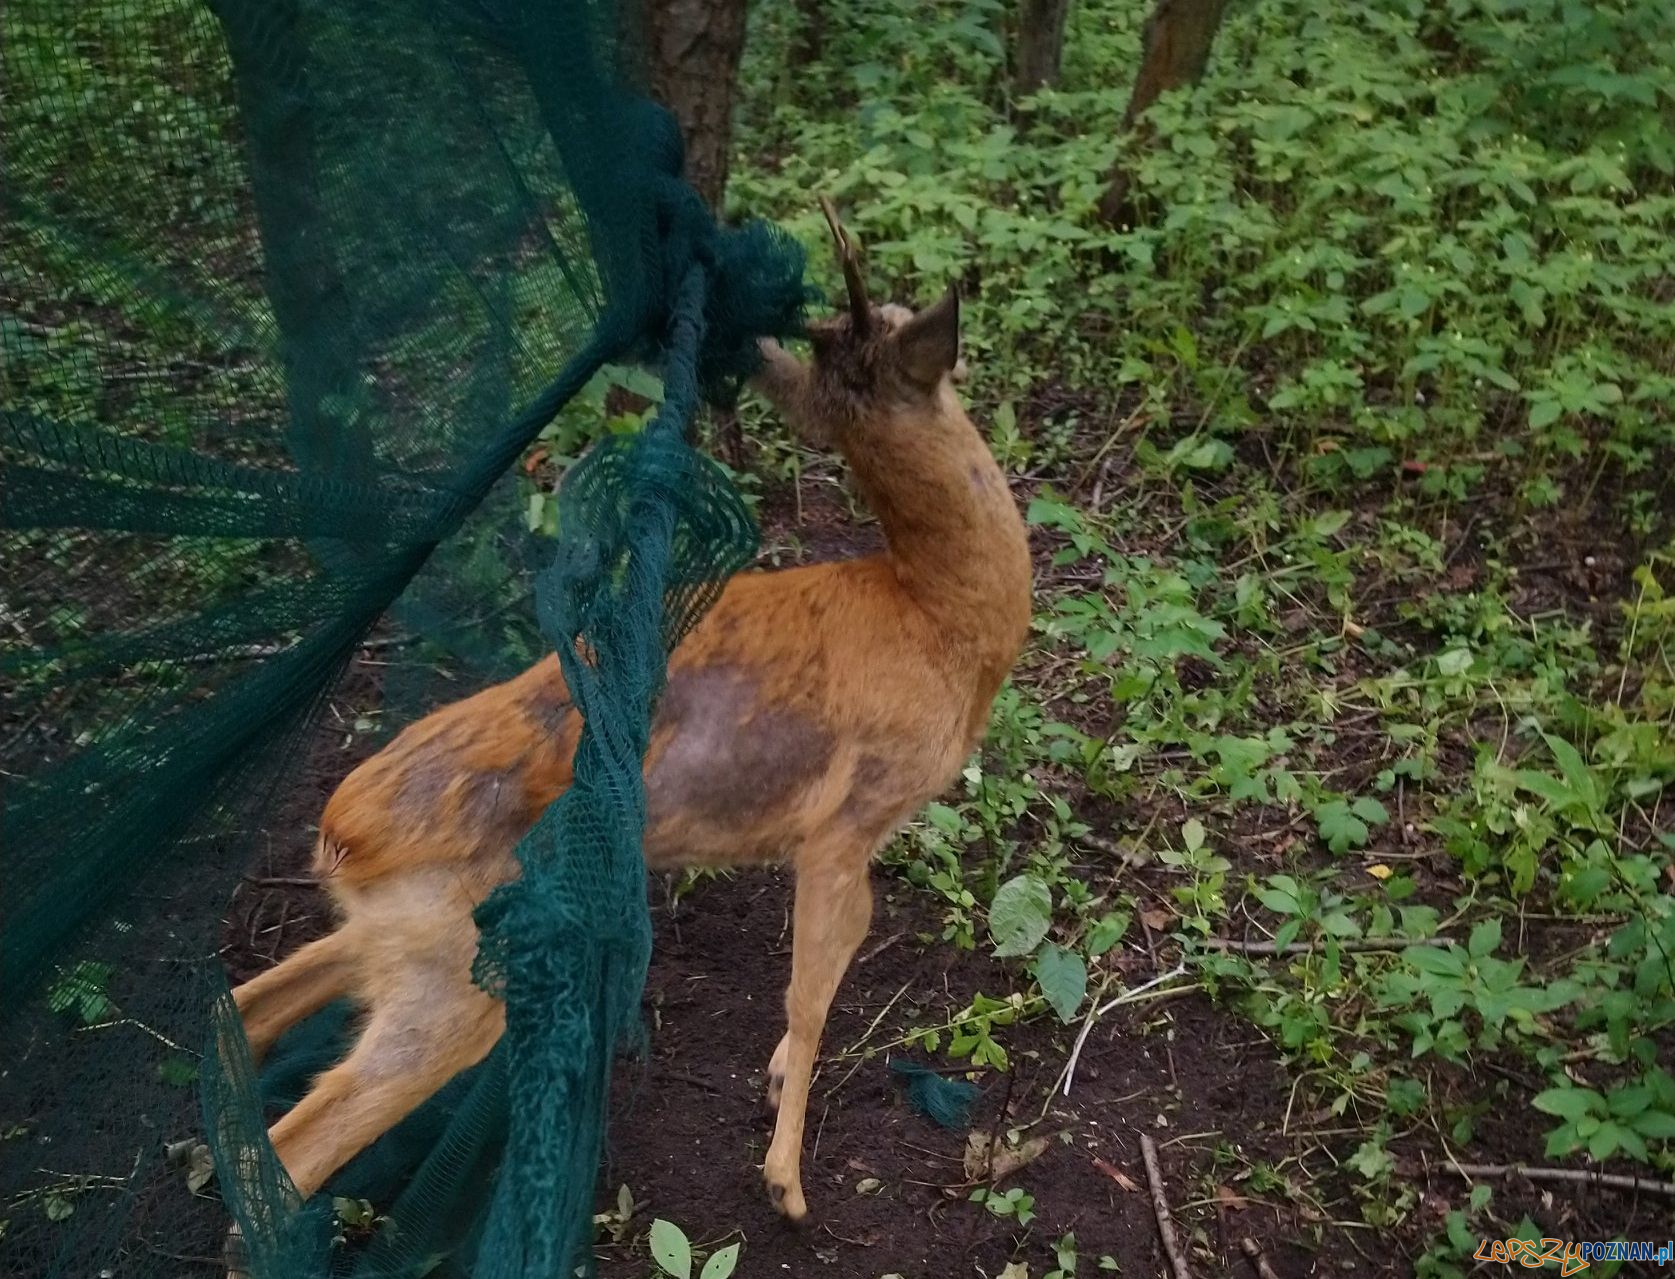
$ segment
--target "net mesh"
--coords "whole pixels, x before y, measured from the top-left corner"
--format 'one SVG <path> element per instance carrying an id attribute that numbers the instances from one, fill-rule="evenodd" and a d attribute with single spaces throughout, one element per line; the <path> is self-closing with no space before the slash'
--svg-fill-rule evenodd
<path id="1" fill-rule="evenodd" d="M 241 1224 L 250 1275 L 566 1275 L 585 1258 L 612 1049 L 633 1035 L 650 942 L 643 885 L 641 760 L 667 650 L 754 549 L 754 526 L 721 472 L 684 442 L 695 406 L 751 371 L 755 335 L 793 330 L 803 299 L 800 253 L 765 225 L 721 230 L 680 178 L 681 144 L 670 118 L 636 91 L 634 14 L 581 0 L 9 0 L 0 10 L 0 163 L 0 965 L 0 1274 L 71 1276 L 215 1274 L 229 1217 Z M 301 1203 L 267 1145 L 265 1126 L 340 1049 L 347 1011 L 335 1006 L 294 1030 L 256 1077 L 221 959 L 229 897 L 272 845 L 310 838 L 292 793 L 323 705 L 371 629 L 388 613 L 405 632 L 381 672 L 384 732 L 415 711 L 555 650 L 585 725 L 571 788 L 518 847 L 524 875 L 483 904 L 477 980 L 507 1001 L 507 1031 L 491 1056 L 339 1173 L 327 1190 L 376 1204 L 376 1228 L 347 1225 L 326 1193 Z M 666 382 L 662 409 L 644 430 L 603 438 L 565 478 L 556 551 L 525 534 L 510 464 L 603 366 L 632 359 L 656 361 Z"/>

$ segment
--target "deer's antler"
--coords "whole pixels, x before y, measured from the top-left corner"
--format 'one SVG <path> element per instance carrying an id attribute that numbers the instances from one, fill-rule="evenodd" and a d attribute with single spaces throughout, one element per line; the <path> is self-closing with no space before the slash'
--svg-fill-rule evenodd
<path id="1" fill-rule="evenodd" d="M 833 202 L 823 195 L 818 198 L 820 206 L 833 236 L 845 280 L 852 323 L 852 332 L 858 337 L 866 337 L 871 328 L 872 312 L 861 267 L 858 246 L 841 224 Z"/>

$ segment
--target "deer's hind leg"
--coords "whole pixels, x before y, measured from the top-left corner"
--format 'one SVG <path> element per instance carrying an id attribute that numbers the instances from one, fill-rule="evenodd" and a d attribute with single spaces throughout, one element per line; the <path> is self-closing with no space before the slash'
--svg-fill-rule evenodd
<path id="1" fill-rule="evenodd" d="M 304 1199 L 317 1191 L 337 1170 L 429 1099 L 453 1076 L 484 1059 L 504 1030 L 504 1005 L 471 983 L 468 965 L 429 963 L 405 968 L 398 984 L 369 994 L 368 1022 L 345 1060 L 321 1075 L 307 1095 L 270 1129 L 271 1144 Z"/>
<path id="2" fill-rule="evenodd" d="M 257 1065 L 286 1030 L 351 991 L 354 971 L 354 943 L 342 929 L 304 946 L 274 967 L 235 988 L 233 998 L 242 1018 L 252 1057 Z"/>

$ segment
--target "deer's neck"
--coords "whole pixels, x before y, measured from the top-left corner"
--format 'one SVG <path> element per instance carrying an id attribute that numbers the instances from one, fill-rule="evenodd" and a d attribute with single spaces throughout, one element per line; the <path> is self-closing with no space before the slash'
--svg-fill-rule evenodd
<path id="1" fill-rule="evenodd" d="M 859 429 L 845 453 L 867 503 L 883 527 L 888 557 L 905 592 L 934 621 L 950 643 L 984 664 L 1008 670 L 1026 638 L 1030 619 L 1031 573 L 1026 530 L 1003 473 L 950 386 L 943 386 L 934 421 L 896 421 Z"/>

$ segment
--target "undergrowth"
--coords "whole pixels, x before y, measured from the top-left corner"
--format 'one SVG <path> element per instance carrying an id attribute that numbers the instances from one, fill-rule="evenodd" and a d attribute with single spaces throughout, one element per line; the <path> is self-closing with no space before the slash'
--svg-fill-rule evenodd
<path id="1" fill-rule="evenodd" d="M 1675 845 L 1666 793 L 1675 772 L 1675 552 L 1669 517 L 1675 299 L 1675 25 L 1656 4 L 1572 5 L 1553 0 L 1319 6 L 1288 0 L 1232 8 L 1204 83 L 1158 104 L 1151 147 L 1118 138 L 1145 6 L 1089 2 L 1073 9 L 1062 88 L 1008 100 L 999 4 L 979 0 L 915 8 L 860 2 L 832 12 L 819 65 L 786 70 L 793 9 L 763 9 L 753 27 L 732 203 L 823 242 L 813 192 L 833 194 L 864 241 L 878 291 L 926 298 L 952 278 L 964 284 L 973 400 L 1028 504 L 1039 564 L 1035 640 L 957 797 L 932 809 L 889 853 L 895 870 L 942 901 L 944 942 L 1009 959 L 990 993 L 913 1042 L 972 1065 L 1007 1067 L 1007 1028 L 1028 1015 L 1079 1023 L 1130 982 L 1122 958 L 1178 947 L 1191 980 L 1271 1036 L 1305 1095 L 1355 1132 L 1340 1161 L 1365 1224 L 1392 1227 L 1416 1213 L 1412 1161 L 1464 1157 L 1491 1116 L 1540 1132 L 1534 1158 L 1675 1172 Z M 1456 1273 L 1461 1240 L 1517 1231 L 1482 1186 L 1439 1229 L 1420 1269 Z M 1133 224 L 1106 228 L 1094 210 L 1116 155 L 1132 173 Z M 759 465 L 791 476 L 804 464 L 793 445 L 753 418 Z"/>

